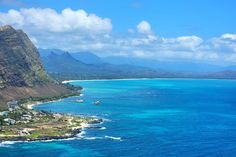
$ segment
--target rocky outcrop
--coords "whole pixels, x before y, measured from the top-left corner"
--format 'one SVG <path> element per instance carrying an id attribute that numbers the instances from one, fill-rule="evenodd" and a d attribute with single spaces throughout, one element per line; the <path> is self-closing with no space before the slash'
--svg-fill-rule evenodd
<path id="1" fill-rule="evenodd" d="M 44 70 L 39 58 L 39 54 L 36 48 L 25 33 L 21 30 L 16 30 L 8 25 L 6 26 L 0 27 L 0 87 L 3 88 L 7 86 L 15 86 L 19 87 L 32 86 L 40 84 L 44 84 L 46 82 L 51 82 L 52 80 L 46 73 Z"/>

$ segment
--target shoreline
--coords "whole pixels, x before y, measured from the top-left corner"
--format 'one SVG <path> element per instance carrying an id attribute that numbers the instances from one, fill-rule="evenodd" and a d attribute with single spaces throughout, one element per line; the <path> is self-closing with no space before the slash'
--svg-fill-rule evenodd
<path id="1" fill-rule="evenodd" d="M 6 128 L 7 130 L 17 128 L 21 128 L 21 129 L 14 130 L 18 132 L 26 131 L 27 133 L 26 135 L 22 135 L 19 133 L 16 134 L 12 133 L 8 135 L 5 131 L 1 134 L 0 135 L 0 143 L 9 141 L 10 142 L 24 142 L 39 141 L 54 140 L 58 140 L 74 138 L 81 133 L 82 133 L 83 129 L 96 128 L 102 128 L 99 126 L 92 126 L 94 123 L 94 125 L 101 124 L 104 120 L 101 118 L 95 118 L 91 116 L 85 116 L 71 115 L 68 113 L 57 113 L 53 112 L 51 113 L 47 113 L 47 111 L 39 110 L 34 109 L 34 106 L 43 104 L 44 103 L 56 102 L 61 101 L 62 98 L 58 99 L 49 101 L 31 101 L 33 100 L 20 104 L 19 103 L 19 108 L 16 110 L 22 111 L 20 110 L 27 111 L 29 115 L 30 114 L 33 113 L 39 115 L 39 116 L 32 116 L 32 119 L 41 119 L 38 117 L 41 115 L 45 117 L 50 117 L 46 123 L 48 123 L 49 124 L 45 124 L 45 122 L 40 122 L 36 120 L 34 120 L 34 124 L 33 126 L 30 122 L 29 127 L 27 124 L 22 126 L 20 126 L 22 125 L 17 123 L 13 125 L 7 125 L 9 126 L 4 125 L 4 131 Z M 45 132 L 44 129 L 48 130 L 49 128 L 49 131 L 51 127 L 52 130 L 56 129 L 55 134 L 51 135 L 43 132 Z M 57 124 L 59 121 L 59 124 L 64 127 L 61 128 L 67 127 L 64 129 L 58 130 L 58 124 L 55 127 L 53 123 L 54 123 L 55 119 Z M 37 130 L 41 132 L 42 130 L 42 134 L 37 135 L 39 136 L 34 137 L 34 131 L 38 132 L 37 131 Z M 60 123 L 60 119 L 62 119 L 64 123 Z M 44 128 L 46 127 L 43 126 L 48 125 L 49 127 Z"/>
<path id="2" fill-rule="evenodd" d="M 84 129 L 96 128 L 99 129 L 103 127 L 98 126 L 94 127 L 91 125 L 95 125 L 100 124 L 103 122 L 103 119 L 97 119 L 93 122 L 89 123 L 84 123 L 86 122 L 81 123 L 81 126 L 78 127 L 72 131 L 71 135 L 57 136 L 47 136 L 35 139 L 24 139 L 23 137 L 17 136 L 11 137 L 11 139 L 4 140 L 0 140 L 0 144 L 2 144 L 10 142 L 16 143 L 31 142 L 45 142 L 52 141 L 65 140 L 76 139 L 78 136 L 78 138 L 82 138 L 82 135 L 80 134 L 84 134 Z"/>
<path id="3" fill-rule="evenodd" d="M 56 137 L 58 138 L 48 136 L 48 138 L 44 138 L 32 140 L 24 140 L 16 139 L 0 141 L 0 147 L 8 147 L 9 145 L 13 145 L 17 143 L 21 143 L 36 142 L 53 142 L 62 141 L 75 140 L 79 140 L 83 139 L 87 140 L 94 139 L 100 138 L 99 139 L 103 138 L 106 139 L 117 140 L 121 141 L 122 140 L 121 137 L 109 136 L 107 135 L 99 137 L 87 137 L 83 135 L 87 133 L 85 131 L 88 129 L 94 129 L 103 130 L 107 128 L 96 125 L 101 124 L 105 121 L 102 119 L 102 121 L 95 123 L 90 124 L 86 124 L 85 123 L 86 127 L 83 127 L 77 130 L 79 131 L 73 135 L 65 137 Z"/>
<path id="4" fill-rule="evenodd" d="M 80 89 L 80 91 L 70 95 L 66 95 L 60 96 L 49 98 L 45 98 L 33 100 L 28 98 L 29 99 L 24 99 L 24 101 L 23 102 L 19 102 L 19 105 L 27 108 L 28 109 L 32 110 L 34 106 L 36 106 L 44 103 L 57 102 L 63 100 L 61 99 L 77 96 L 81 96 L 81 93 L 82 89 Z"/>
<path id="5" fill-rule="evenodd" d="M 37 138 L 31 139 L 33 138 L 26 138 L 23 136 L 16 135 L 12 136 L 8 136 L 9 139 L 5 140 L 0 140 L 0 144 L 4 143 L 5 142 L 15 142 L 13 143 L 20 142 L 32 142 L 43 141 L 62 140 L 66 140 L 73 139 L 77 137 L 81 137 L 83 136 L 79 134 L 84 134 L 84 129 L 92 129 L 96 128 L 97 129 L 101 129 L 102 127 L 96 125 L 101 124 L 105 121 L 101 118 L 94 118 L 89 122 L 81 122 L 79 126 L 73 127 L 70 133 L 71 134 L 66 134 L 58 136 L 50 136 L 50 135 Z M 76 116 L 72 116 L 70 117 L 74 117 Z"/>
<path id="6" fill-rule="evenodd" d="M 232 81 L 236 81 L 236 79 L 227 79 L 221 78 L 223 79 L 219 78 L 126 78 L 122 79 L 92 79 L 76 80 L 65 80 L 61 82 L 64 84 L 80 81 L 81 82 L 88 82 L 92 81 L 90 82 L 97 81 L 117 81 L 124 80 L 124 81 L 128 80 L 126 81 L 131 80 L 223 80 Z"/>
<path id="7" fill-rule="evenodd" d="M 34 108 L 32 107 L 37 106 L 45 103 L 58 102 L 62 100 L 60 99 L 56 100 L 48 101 L 42 102 L 44 101 L 38 101 L 26 103 L 20 104 L 24 107 L 25 107 L 30 110 L 34 110 Z"/>
<path id="8" fill-rule="evenodd" d="M 58 102 L 62 100 L 63 98 L 61 98 L 57 99 L 48 101 L 35 101 L 27 102 L 19 105 L 26 107 L 27 109 L 34 110 L 34 108 L 32 107 L 36 106 L 46 103 Z M 80 93 L 78 94 L 80 95 L 77 95 L 66 97 L 65 98 L 74 97 L 78 97 L 76 96 L 80 97 L 84 94 Z"/>

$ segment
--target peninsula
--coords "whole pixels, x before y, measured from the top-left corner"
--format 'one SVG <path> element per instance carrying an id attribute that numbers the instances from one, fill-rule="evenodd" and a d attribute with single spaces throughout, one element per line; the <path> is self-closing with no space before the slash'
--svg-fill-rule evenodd
<path id="1" fill-rule="evenodd" d="M 24 105 L 17 106 L 13 106 L 7 111 L 1 112 L 0 121 L 1 125 L 0 132 L 0 141 L 33 141 L 40 140 L 59 139 L 63 139 L 73 137 L 80 133 L 82 129 L 89 127 L 89 124 L 99 123 L 103 120 L 87 117 L 82 117 L 63 114 L 46 112 L 44 111 L 38 111 L 25 108 Z"/>

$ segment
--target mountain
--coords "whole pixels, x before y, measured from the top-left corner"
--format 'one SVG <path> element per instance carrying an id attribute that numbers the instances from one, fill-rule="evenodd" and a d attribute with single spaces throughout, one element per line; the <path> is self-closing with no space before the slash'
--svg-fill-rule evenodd
<path id="1" fill-rule="evenodd" d="M 100 64 L 104 63 L 101 58 L 94 54 L 90 52 L 78 52 L 76 53 L 71 53 L 72 56 L 76 59 L 84 63 L 89 64 Z"/>
<path id="2" fill-rule="evenodd" d="M 87 64 L 100 64 L 104 63 L 101 58 L 94 54 L 90 52 L 74 52 L 69 54 L 71 54 L 71 56 L 80 61 Z M 42 49 L 40 48 L 38 49 L 41 57 L 46 57 L 50 55 L 51 53 L 52 52 L 56 54 L 60 55 L 68 51 L 64 51 L 59 49 Z"/>
<path id="3" fill-rule="evenodd" d="M 126 78 L 134 78 L 155 77 L 162 77 L 167 76 L 167 73 L 150 69 L 148 68 L 141 67 L 128 65 L 122 64 L 124 65 L 114 65 L 107 63 L 91 64 L 87 64 L 80 61 L 72 57 L 72 53 L 65 52 L 62 54 L 57 54 L 53 52 L 52 51 L 50 55 L 46 57 L 42 57 L 42 60 L 45 68 L 51 75 L 60 80 L 67 79 L 105 79 Z"/>
<path id="4" fill-rule="evenodd" d="M 236 65 L 226 66 L 214 65 L 216 64 L 202 63 L 197 62 L 182 60 L 163 60 L 147 59 L 131 57 L 114 56 L 104 57 L 106 58 L 101 58 L 94 54 L 90 52 L 73 52 L 75 53 L 70 53 L 72 57 L 76 58 L 75 59 L 87 64 L 96 64 L 94 65 L 108 63 L 114 65 L 128 65 L 137 67 L 143 67 L 159 71 L 167 71 L 171 73 L 186 74 L 190 75 L 190 74 L 194 75 L 198 74 L 199 75 L 214 73 L 218 73 L 217 72 L 221 73 L 225 71 L 236 71 Z M 49 55 L 52 52 L 59 55 L 64 53 L 67 52 L 62 50 L 56 49 L 39 49 L 39 50 L 41 57 L 45 57 Z"/>
<path id="5" fill-rule="evenodd" d="M 63 85 L 59 84 L 48 75 L 45 71 L 41 63 L 40 57 L 38 52 L 36 48 L 25 33 L 21 30 L 16 30 L 9 25 L 0 27 L 0 89 L 0 107 L 6 105 L 6 102 L 16 99 L 23 99 L 31 97 L 44 97 L 57 96 L 72 92 L 72 91 Z"/>
<path id="6" fill-rule="evenodd" d="M 15 30 L 10 26 L 4 26 L 0 28 L 0 56 L 1 60 L 0 65 L 1 70 L 0 73 L 0 85 L 2 88 L 6 86 L 31 86 L 45 82 L 49 82 L 52 80 L 46 73 L 43 69 L 43 67 L 40 62 L 39 55 L 37 52 L 37 50 L 24 32 L 20 30 Z"/>
<path id="7" fill-rule="evenodd" d="M 199 78 L 220 79 L 236 79 L 236 67 L 235 65 L 227 66 L 223 66 L 211 64 L 187 61 L 180 61 L 182 60 L 174 61 L 161 61 L 149 59 L 145 59 L 128 57 L 124 57 L 112 56 L 114 57 L 109 57 L 103 58 L 103 61 L 112 64 L 119 65 L 121 64 L 136 65 L 153 69 L 158 69 L 162 71 L 166 71 L 170 73 L 171 73 L 171 75 L 166 77 L 172 77 L 174 74 L 174 77 L 183 78 Z"/>
<path id="8" fill-rule="evenodd" d="M 46 57 L 50 55 L 51 53 L 52 52 L 56 54 L 63 54 L 65 51 L 58 49 L 46 49 L 38 48 L 38 51 L 41 57 Z"/>
<path id="9" fill-rule="evenodd" d="M 213 73 L 208 74 L 204 77 L 212 78 L 225 79 L 236 79 L 236 71 L 234 70 L 224 70 L 226 71 L 221 71 Z"/>
<path id="10" fill-rule="evenodd" d="M 119 57 L 115 56 L 111 57 L 101 58 L 89 52 L 77 53 L 70 53 L 60 50 L 52 49 L 47 51 L 47 57 L 43 57 L 42 52 L 40 53 L 45 67 L 46 69 L 51 75 L 60 80 L 67 79 L 85 79 L 124 78 L 144 78 L 165 77 L 170 78 L 174 77 L 181 78 L 221 78 L 232 79 L 236 78 L 234 74 L 236 71 L 236 66 L 222 66 L 210 64 L 202 63 L 196 63 L 188 61 L 160 61 L 152 59 L 146 59 L 127 57 Z"/>
<path id="11" fill-rule="evenodd" d="M 61 54 L 56 54 L 55 52 L 51 52 L 47 57 L 43 57 L 42 59 L 45 69 L 50 73 L 79 73 L 82 71 L 84 71 L 89 70 L 87 65 L 86 64 L 79 61 L 74 58 L 67 52 L 65 52 Z"/>
<path id="12" fill-rule="evenodd" d="M 221 66 L 211 64 L 201 63 L 200 63 L 189 61 L 177 60 L 179 61 L 170 61 L 166 60 L 166 61 L 161 60 L 147 59 L 138 58 L 130 57 L 126 57 L 113 56 L 104 58 L 103 57 L 103 61 L 111 64 L 115 64 L 117 65 L 121 64 L 125 64 L 141 66 L 154 69 L 160 69 L 164 71 L 186 73 L 194 73 L 192 74 L 200 73 L 198 74 L 206 73 L 217 72 L 222 70 L 226 70 Z"/>

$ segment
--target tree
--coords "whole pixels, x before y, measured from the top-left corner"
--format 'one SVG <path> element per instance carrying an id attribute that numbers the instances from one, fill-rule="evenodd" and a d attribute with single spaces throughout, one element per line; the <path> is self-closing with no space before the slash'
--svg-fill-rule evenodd
<path id="1" fill-rule="evenodd" d="M 4 117 L 2 116 L 0 116 L 0 132 L 2 129 L 3 124 L 4 120 Z"/>

